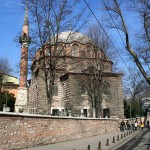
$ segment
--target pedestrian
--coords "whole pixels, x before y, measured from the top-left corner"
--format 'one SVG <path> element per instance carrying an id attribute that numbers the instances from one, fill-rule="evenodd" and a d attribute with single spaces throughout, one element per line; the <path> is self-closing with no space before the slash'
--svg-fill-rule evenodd
<path id="1" fill-rule="evenodd" d="M 132 130 L 135 130 L 135 123 L 133 119 L 132 120 L 131 124 L 132 126 Z"/>
<path id="2" fill-rule="evenodd" d="M 120 124 L 120 129 L 123 133 L 125 128 L 125 123 L 123 119 Z"/>
<path id="3" fill-rule="evenodd" d="M 141 131 L 143 131 L 144 125 L 143 121 L 142 123 L 141 121 L 140 128 L 141 126 Z"/>
<path id="4" fill-rule="evenodd" d="M 128 130 L 130 130 L 131 126 L 129 122 L 129 121 L 128 119 L 126 123 L 127 129 Z"/>
<path id="5" fill-rule="evenodd" d="M 147 120 L 147 124 L 148 130 L 150 128 L 149 124 L 149 120 Z"/>
<path id="6" fill-rule="evenodd" d="M 134 124 L 135 128 L 135 131 L 137 131 L 137 128 L 138 124 L 136 120 Z"/>

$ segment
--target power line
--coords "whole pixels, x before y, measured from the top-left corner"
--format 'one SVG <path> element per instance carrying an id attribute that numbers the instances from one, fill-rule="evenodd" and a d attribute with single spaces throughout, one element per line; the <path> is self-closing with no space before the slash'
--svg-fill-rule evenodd
<path id="1" fill-rule="evenodd" d="M 112 17 L 111 13 L 108 11 L 110 10 L 106 11 L 109 13 L 110 17 L 112 20 L 115 27 L 116 28 L 119 35 L 125 47 L 126 47 L 126 45 L 120 33 L 118 28 L 117 27 L 113 18 Z M 102 0 L 102 1 L 106 8 L 107 8 L 107 6 L 105 2 L 103 1 L 105 0 Z"/>
<path id="2" fill-rule="evenodd" d="M 123 41 L 121 42 L 125 45 L 123 46 L 126 47 L 126 45 L 120 33 L 118 28 L 117 27 L 115 22 L 109 10 L 107 11 L 115 27 L 115 28 L 117 31 L 119 35 L 121 40 Z M 108 8 L 104 0 L 102 0 L 103 3 L 106 8 Z M 142 79 L 140 75 L 141 81 Z M 135 67 L 135 62 L 134 65 Z M 132 75 L 132 74 L 131 73 L 131 75 Z"/>
<path id="3" fill-rule="evenodd" d="M 118 28 L 117 27 L 113 18 L 110 12 L 109 13 L 109 9 L 107 12 L 108 12 L 110 17 L 112 20 L 115 27 L 116 30 L 117 28 L 117 31 L 125 47 L 126 47 L 126 45 L 120 33 Z M 104 0 L 102 0 L 103 3 L 106 8 L 107 8 L 107 6 Z M 149 65 L 146 63 L 147 67 L 150 69 Z M 140 75 L 141 81 L 142 79 Z M 134 65 L 135 67 L 135 62 Z"/>
<path id="4" fill-rule="evenodd" d="M 118 51 L 114 44 L 110 38 L 105 30 L 101 24 L 92 10 L 89 5 L 86 1 L 86 0 L 83 1 L 86 3 L 86 4 L 88 8 L 91 12 L 98 23 L 104 32 L 111 43 L 117 52 L 124 64 L 130 73 L 132 76 L 132 74 L 127 66 L 125 62 Z"/>

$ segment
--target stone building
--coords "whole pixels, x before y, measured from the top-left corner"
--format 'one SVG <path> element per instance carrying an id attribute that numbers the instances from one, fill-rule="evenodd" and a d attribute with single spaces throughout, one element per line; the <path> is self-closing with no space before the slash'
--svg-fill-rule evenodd
<path id="1" fill-rule="evenodd" d="M 101 91 L 101 106 L 97 106 L 95 103 L 95 107 L 101 107 L 103 114 L 101 114 L 101 117 L 115 117 L 124 118 L 123 94 L 122 83 L 122 74 L 117 73 L 113 73 L 112 68 L 113 63 L 109 59 L 102 50 L 98 49 L 98 47 L 94 45 L 91 39 L 81 33 L 69 31 L 59 33 L 57 46 L 52 44 L 51 45 L 51 53 L 47 50 L 49 45 L 48 41 L 44 46 L 44 54 L 40 47 L 38 51 L 37 51 L 35 59 L 33 61 L 31 69 L 32 73 L 31 84 L 28 90 L 29 96 L 27 107 L 29 113 L 38 114 L 45 114 L 47 110 L 47 106 L 48 104 L 46 94 L 45 80 L 41 77 L 44 77 L 44 72 L 40 64 L 41 64 L 43 59 L 53 58 L 56 62 L 57 57 L 57 64 L 55 70 L 56 70 L 53 94 L 53 99 L 51 107 L 50 113 L 54 115 L 65 115 L 67 114 L 76 117 L 82 116 L 83 117 L 93 117 L 93 105 L 94 101 L 91 101 L 90 96 L 90 91 L 94 92 L 96 90 L 93 83 L 94 81 L 98 82 L 99 81 L 108 86 L 103 86 L 104 89 Z M 98 83 L 94 83 L 96 84 L 100 87 Z"/>

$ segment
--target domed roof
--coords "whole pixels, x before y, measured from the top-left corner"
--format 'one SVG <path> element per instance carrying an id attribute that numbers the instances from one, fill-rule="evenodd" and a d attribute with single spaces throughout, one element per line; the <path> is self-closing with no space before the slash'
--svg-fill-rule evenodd
<path id="1" fill-rule="evenodd" d="M 67 32 L 63 32 L 58 35 L 59 42 L 70 43 L 76 41 L 84 44 L 87 43 L 91 43 L 92 41 L 90 38 L 83 34 L 78 32 L 66 31 Z"/>

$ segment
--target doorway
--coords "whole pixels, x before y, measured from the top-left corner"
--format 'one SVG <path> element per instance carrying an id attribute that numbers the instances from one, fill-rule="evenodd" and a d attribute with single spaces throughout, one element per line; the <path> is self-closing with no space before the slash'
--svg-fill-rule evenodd
<path id="1" fill-rule="evenodd" d="M 107 107 L 107 109 L 103 109 L 103 118 L 110 118 L 110 111 Z"/>

